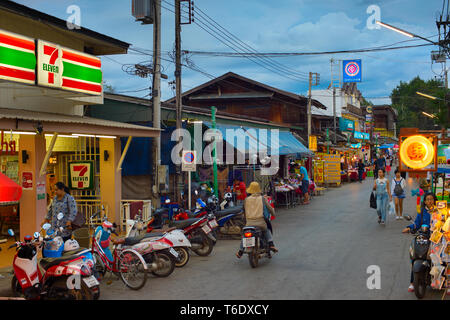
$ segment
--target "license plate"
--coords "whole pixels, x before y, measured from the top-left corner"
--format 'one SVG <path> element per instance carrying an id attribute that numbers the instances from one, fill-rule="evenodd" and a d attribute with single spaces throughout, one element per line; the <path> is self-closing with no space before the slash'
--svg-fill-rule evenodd
<path id="1" fill-rule="evenodd" d="M 83 278 L 83 280 L 89 288 L 93 287 L 94 286 L 98 286 L 99 284 L 99 283 L 95 277 L 96 276 L 89 276 L 91 277 Z"/>
<path id="2" fill-rule="evenodd" d="M 218 227 L 218 224 L 216 219 L 213 220 L 212 220 L 209 222 L 209 226 L 212 228 Z"/>
<path id="3" fill-rule="evenodd" d="M 209 226 L 207 225 L 206 225 L 202 227 L 202 230 L 207 234 L 211 232 L 211 230 Z"/>
<path id="4" fill-rule="evenodd" d="M 255 237 L 250 237 L 252 238 L 243 238 L 243 246 L 244 248 L 253 247 L 255 246 Z"/>
<path id="5" fill-rule="evenodd" d="M 175 256 L 177 259 L 179 255 L 177 251 L 172 248 L 171 249 L 170 247 L 169 252 Z"/>

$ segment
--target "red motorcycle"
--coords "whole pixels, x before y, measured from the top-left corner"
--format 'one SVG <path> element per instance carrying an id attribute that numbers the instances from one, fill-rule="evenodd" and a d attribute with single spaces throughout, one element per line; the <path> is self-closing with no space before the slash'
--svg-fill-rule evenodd
<path id="1" fill-rule="evenodd" d="M 33 300 L 40 299 L 63 299 L 86 300 L 92 300 L 97 293 L 99 283 L 95 277 L 91 274 L 91 269 L 87 266 L 83 260 L 83 256 L 65 256 L 58 258 L 53 258 L 41 259 L 38 266 L 37 256 L 38 248 L 42 248 L 43 243 L 39 233 L 35 232 L 34 237 L 28 236 L 25 237 L 24 242 L 18 241 L 9 248 L 16 248 L 16 254 L 13 261 L 14 274 L 11 285 L 14 295 L 19 296 L 23 296 L 27 299 Z M 13 235 L 12 230 L 9 230 L 10 235 Z"/>

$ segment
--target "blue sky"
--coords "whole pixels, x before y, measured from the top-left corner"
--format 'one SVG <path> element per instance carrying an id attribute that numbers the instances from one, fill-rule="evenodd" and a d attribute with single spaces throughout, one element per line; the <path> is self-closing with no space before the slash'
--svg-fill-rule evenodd
<path id="1" fill-rule="evenodd" d="M 367 21 L 370 16 L 366 11 L 371 4 L 381 8 L 381 20 L 427 38 L 438 34 L 435 22 L 436 15 L 442 8 L 442 0 L 281 0 L 277 1 L 259 0 L 196 0 L 195 5 L 236 36 L 261 52 L 301 52 L 347 50 L 387 45 L 411 39 L 387 29 L 371 30 L 367 28 Z M 432 78 L 441 71 L 441 64 L 431 65 L 430 52 L 437 47 L 423 47 L 395 51 L 277 58 L 276 61 L 298 72 L 306 73 L 310 71 L 321 73 L 320 89 L 328 88 L 330 80 L 330 59 L 363 59 L 363 82 L 357 85 L 364 96 L 376 103 L 385 103 L 393 88 L 403 81 L 408 81 L 418 75 L 426 80 Z M 132 44 L 138 48 L 152 49 L 152 25 L 143 26 L 131 17 L 131 0 L 17 0 L 17 2 L 66 20 L 69 15 L 66 11 L 70 5 L 78 5 L 81 9 L 81 25 Z M 215 76 L 231 71 L 282 89 L 300 94 L 307 95 L 307 81 L 295 81 L 271 72 L 248 60 L 239 58 L 200 56 L 194 55 L 189 58 L 200 68 Z M 149 86 L 151 79 L 142 79 L 128 75 L 122 71 L 121 64 L 148 61 L 151 57 L 131 53 L 127 55 L 109 56 L 116 61 L 102 57 L 105 81 L 119 92 L 142 89 Z M 215 51 L 232 51 L 196 25 L 196 24 L 182 26 L 182 48 L 186 50 Z M 174 40 L 174 13 L 162 8 L 162 50 L 172 51 Z M 202 74 L 183 68 L 183 92 L 210 80 Z M 163 100 L 174 95 L 167 82 L 173 80 L 174 65 L 170 62 L 163 61 L 164 73 L 170 77 L 162 83 Z M 403 45 L 423 44 L 422 39 L 398 44 Z M 174 0 L 164 0 L 163 7 L 170 8 Z M 136 96 L 144 96 L 146 91 L 126 93 Z"/>

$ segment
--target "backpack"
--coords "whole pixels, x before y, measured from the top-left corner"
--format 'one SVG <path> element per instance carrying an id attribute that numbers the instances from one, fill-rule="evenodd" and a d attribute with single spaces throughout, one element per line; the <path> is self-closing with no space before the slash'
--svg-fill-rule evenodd
<path id="1" fill-rule="evenodd" d="M 399 196 L 403 194 L 404 192 L 402 187 L 401 186 L 402 179 L 397 183 L 398 182 L 394 179 L 395 186 L 394 189 L 394 194 L 397 196 Z"/>

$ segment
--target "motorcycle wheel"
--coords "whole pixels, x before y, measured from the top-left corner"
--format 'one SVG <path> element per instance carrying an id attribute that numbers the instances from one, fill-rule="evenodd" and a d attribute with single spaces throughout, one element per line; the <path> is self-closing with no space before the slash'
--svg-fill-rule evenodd
<path id="1" fill-rule="evenodd" d="M 161 252 L 157 253 L 155 253 L 155 257 L 154 262 L 155 263 L 162 266 L 162 268 L 158 268 L 157 270 L 152 271 L 152 274 L 158 277 L 167 277 L 171 274 L 172 274 L 175 268 L 175 261 L 168 254 Z"/>
<path id="2" fill-rule="evenodd" d="M 418 272 L 414 273 L 414 282 L 413 280 L 414 292 L 415 294 L 418 299 L 422 299 L 425 295 L 426 289 L 425 275 L 421 272 Z"/>
<path id="3" fill-rule="evenodd" d="M 189 251 L 184 247 L 176 247 L 173 249 L 177 251 L 177 252 L 180 256 L 180 261 L 176 263 L 175 262 L 175 267 L 179 268 L 183 267 L 188 263 L 190 256 Z"/>
<path id="4" fill-rule="evenodd" d="M 258 254 L 259 248 L 258 241 L 256 241 L 255 246 L 251 252 L 248 255 L 250 265 L 252 268 L 256 268 L 258 265 L 258 261 L 259 257 Z"/>
<path id="5" fill-rule="evenodd" d="M 203 235 L 202 238 L 202 244 L 200 248 L 191 249 L 198 255 L 204 257 L 210 255 L 213 249 L 214 245 L 213 241 L 208 237 L 205 235 Z"/>
<path id="6" fill-rule="evenodd" d="M 93 300 L 99 300 L 100 294 L 100 286 L 93 287 L 97 290 L 93 291 Z"/>
<path id="7" fill-rule="evenodd" d="M 15 275 L 14 275 L 11 281 L 11 289 L 14 297 L 22 297 L 24 296 L 22 290 L 22 288 Z"/>

